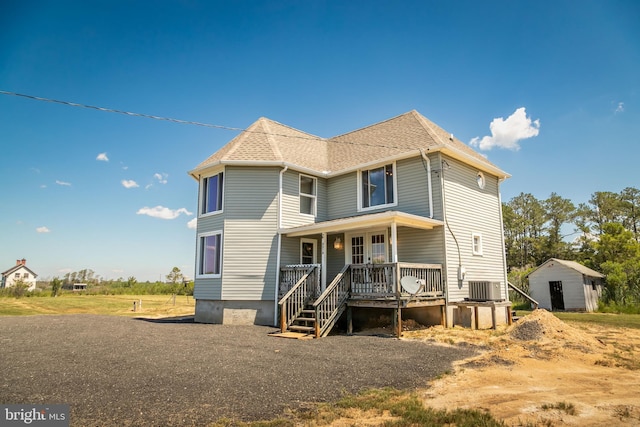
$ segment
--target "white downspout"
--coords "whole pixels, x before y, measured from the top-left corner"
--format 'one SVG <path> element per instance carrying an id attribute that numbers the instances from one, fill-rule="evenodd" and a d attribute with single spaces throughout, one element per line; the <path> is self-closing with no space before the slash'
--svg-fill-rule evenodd
<path id="1" fill-rule="evenodd" d="M 426 154 L 423 150 L 420 150 L 422 157 L 426 162 L 427 166 L 428 193 L 429 205 L 429 218 L 433 219 L 433 203 L 432 192 L 431 171 L 431 167 L 430 160 Z"/>
<path id="2" fill-rule="evenodd" d="M 281 248 L 282 235 L 280 231 L 282 227 L 282 200 L 283 178 L 284 173 L 288 170 L 288 166 L 285 166 L 279 173 L 278 205 L 277 219 L 278 233 L 277 253 L 276 260 L 276 278 L 274 294 L 274 316 L 273 325 L 278 326 L 278 298 L 279 284 L 280 270 Z"/>

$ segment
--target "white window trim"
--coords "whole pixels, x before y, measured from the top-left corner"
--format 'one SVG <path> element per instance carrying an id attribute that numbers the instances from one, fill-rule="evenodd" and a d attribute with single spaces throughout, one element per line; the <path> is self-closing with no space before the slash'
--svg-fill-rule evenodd
<path id="1" fill-rule="evenodd" d="M 359 169 L 357 171 L 357 212 L 363 212 L 382 209 L 397 206 L 398 204 L 398 192 L 397 188 L 398 184 L 396 162 L 388 162 L 365 168 Z M 393 177 L 393 188 L 394 202 L 385 204 L 366 207 L 363 207 L 362 180 L 362 172 L 384 167 L 390 164 L 392 165 Z"/>
<path id="2" fill-rule="evenodd" d="M 305 264 L 302 262 L 303 254 L 303 243 L 312 243 L 314 248 L 312 265 L 313 264 L 317 264 L 317 257 L 318 243 L 316 239 L 312 239 L 302 238 L 300 240 L 300 250 L 299 255 L 300 255 L 299 259 L 301 264 Z"/>
<path id="3" fill-rule="evenodd" d="M 473 232 L 471 242 L 473 255 L 479 256 L 483 256 L 483 241 L 482 234 L 477 232 Z M 476 247 L 475 243 L 477 238 L 478 240 L 478 248 L 476 251 Z"/>
<path id="4" fill-rule="evenodd" d="M 219 263 L 220 269 L 220 273 L 216 274 L 199 274 L 202 260 L 202 238 L 214 235 L 219 235 L 221 253 L 223 250 L 223 230 L 215 230 L 217 231 L 204 232 L 197 235 L 196 277 L 197 278 L 221 278 L 222 274 L 223 266 L 223 257 L 222 252 L 220 255 Z"/>
<path id="5" fill-rule="evenodd" d="M 476 176 L 476 180 L 477 184 L 480 189 L 484 189 L 486 185 L 486 179 L 483 173 L 482 172 L 478 172 Z"/>
<path id="6" fill-rule="evenodd" d="M 199 217 L 206 217 L 216 215 L 223 213 L 224 209 L 225 199 L 225 191 L 227 176 L 226 178 L 225 168 L 214 171 L 216 172 L 208 174 L 200 177 L 199 186 L 198 213 Z M 204 186 L 203 184 L 205 179 L 221 174 L 223 174 L 222 192 L 221 201 L 221 205 L 219 210 L 210 212 L 202 213 L 203 209 L 204 196 Z"/>
<path id="7" fill-rule="evenodd" d="M 299 204 L 302 197 L 307 197 L 313 199 L 312 206 L 313 213 L 309 214 L 300 212 L 300 204 L 298 211 L 300 215 L 302 215 L 315 218 L 317 215 L 317 198 L 318 186 L 317 188 L 318 183 L 317 178 L 310 175 L 303 174 L 299 174 L 298 186 L 299 194 Z M 302 193 L 301 188 L 301 183 L 302 177 L 306 177 L 310 178 L 314 181 L 313 187 L 315 190 L 316 194 L 310 195 L 312 194 Z"/>

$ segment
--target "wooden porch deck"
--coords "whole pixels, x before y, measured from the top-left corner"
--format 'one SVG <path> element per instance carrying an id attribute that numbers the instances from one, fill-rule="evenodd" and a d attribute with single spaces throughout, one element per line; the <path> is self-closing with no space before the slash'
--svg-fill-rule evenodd
<path id="1" fill-rule="evenodd" d="M 327 335 L 344 311 L 347 311 L 348 332 L 352 332 L 353 320 L 352 311 L 353 307 L 389 309 L 394 310 L 394 322 L 398 336 L 401 334 L 402 309 L 435 306 L 441 306 L 441 324 L 446 325 L 445 291 L 442 276 L 442 266 L 438 264 L 387 263 L 383 264 L 347 264 L 326 289 L 320 294 L 319 265 L 288 266 L 281 269 L 281 282 L 280 289 L 282 297 L 279 303 L 281 319 L 280 326 L 282 332 L 289 331 L 312 333 L 316 338 Z"/>

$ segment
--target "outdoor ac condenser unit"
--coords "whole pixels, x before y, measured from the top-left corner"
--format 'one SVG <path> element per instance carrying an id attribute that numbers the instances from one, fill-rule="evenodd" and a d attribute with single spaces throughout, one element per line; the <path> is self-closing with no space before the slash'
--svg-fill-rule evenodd
<path id="1" fill-rule="evenodd" d="M 502 301 L 501 282 L 479 281 L 469 281 L 469 301 Z"/>

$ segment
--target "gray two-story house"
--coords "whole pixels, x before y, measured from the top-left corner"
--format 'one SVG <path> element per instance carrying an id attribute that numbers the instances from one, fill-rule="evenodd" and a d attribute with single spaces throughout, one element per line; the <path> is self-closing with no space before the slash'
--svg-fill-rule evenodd
<path id="1" fill-rule="evenodd" d="M 508 300 L 499 183 L 510 176 L 492 163 L 417 112 L 413 111 L 382 122 L 332 138 L 318 137 L 262 117 L 189 173 L 199 184 L 195 279 L 196 321 L 210 323 L 254 323 L 325 334 L 345 310 L 368 308 L 392 308 L 400 320 L 402 309 L 420 309 L 443 324 L 452 324 L 457 303 L 470 299 L 470 286 L 489 289 L 490 299 Z"/>

